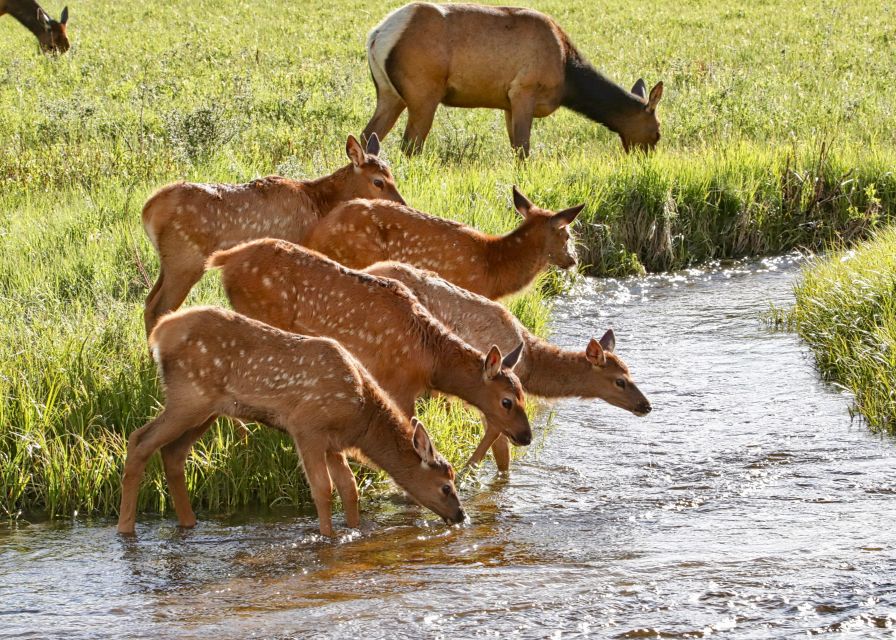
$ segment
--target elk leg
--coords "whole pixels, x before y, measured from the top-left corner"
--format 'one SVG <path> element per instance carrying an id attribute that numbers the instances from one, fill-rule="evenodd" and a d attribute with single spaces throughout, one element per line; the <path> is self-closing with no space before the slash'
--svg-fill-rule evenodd
<path id="1" fill-rule="evenodd" d="M 428 102 L 408 106 L 408 119 L 403 139 L 403 149 L 409 155 L 413 155 L 420 151 L 431 128 L 436 110 L 438 106 L 438 101 Z"/>
<path id="2" fill-rule="evenodd" d="M 465 466 L 468 467 L 472 467 L 477 465 L 482 461 L 490 447 L 501 434 L 497 431 L 488 428 L 487 427 L 482 439 L 471 457 L 467 462 Z"/>
<path id="3" fill-rule="evenodd" d="M 511 458 L 510 446 L 508 438 L 502 434 L 494 441 L 491 448 L 498 470 L 504 472 L 508 471 Z"/>
<path id="4" fill-rule="evenodd" d="M 514 145 L 514 138 L 513 127 L 512 112 L 509 110 L 505 110 L 504 113 L 506 130 L 508 135 L 508 137 L 512 146 Z"/>
<path id="5" fill-rule="evenodd" d="M 198 266 L 167 273 L 161 285 L 154 298 L 148 298 L 144 312 L 144 320 L 148 337 L 161 315 L 177 308 L 183 303 L 193 286 L 197 283 L 204 273 L 203 265 Z"/>
<path id="6" fill-rule="evenodd" d="M 139 484 L 148 461 L 152 454 L 162 446 L 177 439 L 181 434 L 203 423 L 209 416 L 210 411 L 198 411 L 195 407 L 184 410 L 177 410 L 166 407 L 159 416 L 131 434 L 128 440 L 127 454 L 122 477 L 122 489 L 118 527 L 120 533 L 130 534 L 134 532 Z"/>
<path id="7" fill-rule="evenodd" d="M 335 484 L 344 508 L 346 523 L 349 528 L 358 528 L 360 524 L 359 505 L 359 496 L 355 478 L 344 454 L 340 452 L 333 452 L 327 451 L 327 465 L 331 477 Z"/>
<path id="8" fill-rule="evenodd" d="M 212 416 L 200 426 L 188 431 L 175 440 L 163 446 L 161 452 L 167 482 L 177 516 L 179 527 L 192 528 L 196 523 L 196 518 L 191 506 L 185 480 L 185 463 L 190 451 L 195 444 L 215 421 L 216 416 Z"/>
<path id="9" fill-rule="evenodd" d="M 374 113 L 364 130 L 362 136 L 362 141 L 365 145 L 371 136 L 376 133 L 380 140 L 384 139 L 394 126 L 395 123 L 405 108 L 405 103 L 399 96 L 390 92 L 382 91 L 378 91 L 377 96 L 377 105 Z"/>
<path id="10" fill-rule="evenodd" d="M 512 127 L 511 142 L 513 147 L 517 150 L 521 157 L 527 157 L 530 149 L 530 142 L 531 128 L 534 112 L 534 104 L 533 100 L 529 95 L 511 95 Z"/>
<path id="11" fill-rule="evenodd" d="M 319 520 L 319 527 L 321 535 L 332 537 L 333 533 L 331 504 L 333 487 L 332 481 L 328 471 L 326 456 L 324 452 L 309 446 L 301 447 L 296 444 L 300 453 L 305 471 L 311 490 L 313 500 L 315 504 Z"/>

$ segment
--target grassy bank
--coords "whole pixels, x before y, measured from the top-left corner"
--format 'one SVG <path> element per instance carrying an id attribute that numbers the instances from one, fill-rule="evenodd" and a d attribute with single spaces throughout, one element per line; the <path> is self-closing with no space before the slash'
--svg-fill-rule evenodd
<path id="1" fill-rule="evenodd" d="M 819 368 L 824 375 L 848 388 L 854 395 L 857 410 L 864 416 L 872 429 L 896 434 L 896 228 L 891 228 L 852 249 L 839 251 L 813 261 L 805 269 L 794 290 L 796 301 L 793 309 L 777 313 L 778 321 L 790 325 L 811 346 Z"/>
<path id="2" fill-rule="evenodd" d="M 242 181 L 274 172 L 296 177 L 317 177 L 344 163 L 344 136 L 362 129 L 375 103 L 362 49 L 366 32 L 390 7 L 359 2 L 246 4 L 235 0 L 163 3 L 94 1 L 71 9 L 72 52 L 58 60 L 38 56 L 32 36 L 7 16 L 0 22 L 0 160 L 0 512 L 11 516 L 23 510 L 115 512 L 124 437 L 158 410 L 161 395 L 141 337 L 140 306 L 158 266 L 138 222 L 141 204 L 157 185 L 179 179 Z M 624 2 L 578 3 L 552 0 L 530 4 L 555 15 L 584 53 L 612 77 L 629 85 L 638 77 L 666 82 L 661 151 L 648 159 L 623 156 L 612 133 L 563 110 L 535 125 L 533 160 L 515 163 L 505 138 L 503 116 L 493 111 L 441 110 L 424 154 L 406 160 L 394 148 L 404 120 L 383 145 L 407 200 L 420 208 L 497 232 L 514 226 L 509 187 L 516 182 L 536 203 L 559 208 L 585 200 L 590 205 L 578 226 L 583 258 L 595 273 L 617 274 L 684 266 L 715 257 L 742 256 L 860 238 L 883 222 L 896 201 L 896 134 L 892 102 L 883 88 L 896 82 L 896 34 L 879 3 L 795 3 L 779 0 L 731 10 L 716 3 Z M 189 465 L 189 482 L 198 506 L 219 511 L 249 504 L 294 503 L 303 500 L 304 485 L 288 441 L 263 430 L 242 443 L 225 424 L 203 439 Z M 471 415 L 429 404 L 423 410 L 441 448 L 457 463 L 471 450 L 476 422 Z M 543 328 L 548 310 L 537 289 L 514 304 L 529 324 Z M 141 495 L 141 508 L 161 510 L 166 501 L 157 460 Z M 188 302 L 220 302 L 222 294 L 212 277 L 194 291 Z"/>

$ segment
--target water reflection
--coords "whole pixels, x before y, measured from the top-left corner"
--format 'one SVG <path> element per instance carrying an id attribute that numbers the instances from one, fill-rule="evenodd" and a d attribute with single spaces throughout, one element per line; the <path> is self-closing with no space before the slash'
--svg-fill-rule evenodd
<path id="1" fill-rule="evenodd" d="M 313 512 L 205 519 L 195 531 L 180 532 L 168 521 L 143 519 L 137 540 L 118 539 L 111 521 L 14 527 L 0 531 L 0 637 L 160 637 L 410 637 L 471 636 L 665 638 L 718 636 L 759 638 L 832 633 L 859 638 L 892 635 L 896 603 L 895 456 L 892 442 L 872 436 L 849 418 L 845 397 L 817 380 L 805 351 L 792 336 L 765 330 L 756 318 L 769 302 L 787 303 L 795 266 L 786 258 L 636 279 L 586 281 L 555 310 L 555 340 L 566 346 L 579 346 L 611 325 L 616 330 L 619 351 L 655 408 L 643 419 L 595 402 L 558 402 L 550 434 L 503 479 L 487 471 L 463 484 L 470 523 L 446 529 L 415 507 L 387 500 L 365 506 L 365 528 L 331 543 L 318 537 Z"/>

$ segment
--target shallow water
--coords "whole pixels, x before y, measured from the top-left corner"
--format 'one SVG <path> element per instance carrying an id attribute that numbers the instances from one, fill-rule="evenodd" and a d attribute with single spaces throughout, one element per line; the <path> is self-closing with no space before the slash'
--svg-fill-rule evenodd
<path id="1" fill-rule="evenodd" d="M 580 348 L 610 325 L 617 331 L 617 348 L 655 408 L 643 419 L 593 401 L 563 401 L 555 404 L 552 424 L 503 479 L 487 467 L 462 490 L 472 522 L 447 529 L 418 509 L 397 503 L 364 504 L 365 527 L 331 544 L 316 537 L 314 513 L 203 520 L 195 531 L 179 532 L 170 521 L 141 518 L 136 541 L 118 539 L 110 522 L 26 525 L 0 531 L 0 637 L 365 637 L 718 637 L 764 638 L 827 633 L 859 638 L 894 636 L 896 617 L 896 446 L 850 420 L 847 397 L 817 378 L 807 353 L 794 336 L 765 330 L 757 318 L 771 300 L 786 305 L 796 269 L 793 259 L 781 258 L 731 267 L 620 281 L 588 281 L 559 304 L 554 315 L 555 341 Z"/>

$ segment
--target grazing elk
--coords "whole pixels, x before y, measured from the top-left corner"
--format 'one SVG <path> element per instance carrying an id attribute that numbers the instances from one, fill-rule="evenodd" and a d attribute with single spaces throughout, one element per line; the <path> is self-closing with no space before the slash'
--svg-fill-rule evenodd
<path id="1" fill-rule="evenodd" d="M 304 244 L 352 268 L 361 269 L 380 261 L 392 260 L 404 262 L 433 271 L 445 279 L 466 289 L 492 299 L 496 299 L 516 292 L 525 287 L 549 264 L 568 269 L 576 264 L 575 247 L 568 228 L 585 205 L 579 205 L 556 213 L 536 207 L 513 186 L 514 207 L 524 217 L 522 222 L 514 231 L 502 236 L 491 236 L 459 223 L 428 215 L 405 206 L 383 201 L 351 201 L 335 209 L 311 231 Z"/>
<path id="2" fill-rule="evenodd" d="M 411 3 L 395 10 L 370 32 L 366 43 L 368 61 L 377 95 L 377 107 L 363 134 L 384 138 L 406 107 L 409 113 L 402 144 L 407 152 L 418 152 L 429 133 L 437 106 L 503 109 L 510 143 L 523 154 L 529 153 L 532 118 L 550 116 L 560 105 L 573 110 L 619 134 L 625 150 L 654 148 L 660 138 L 656 109 L 664 91 L 661 81 L 648 94 L 641 78 L 629 92 L 596 70 L 577 50 L 566 33 L 551 17 L 530 9 L 462 4 Z"/>
<path id="3" fill-rule="evenodd" d="M 271 176 L 244 184 L 204 184 L 180 182 L 163 187 L 145 203 L 142 215 L 144 229 L 160 257 L 160 274 L 146 300 L 144 318 L 147 336 L 161 315 L 180 306 L 193 286 L 202 276 L 207 258 L 215 251 L 231 247 L 248 240 L 266 237 L 280 238 L 294 242 L 301 242 L 312 225 L 340 203 L 356 198 L 383 198 L 403 204 L 388 165 L 378 157 L 379 140 L 371 137 L 365 151 L 353 136 L 349 137 L 345 149 L 352 162 L 330 175 L 311 181 L 299 181 L 277 176 Z"/>
<path id="4" fill-rule="evenodd" d="M 8 14 L 17 20 L 37 37 L 41 50 L 45 53 L 65 53 L 70 47 L 67 31 L 68 13 L 68 6 L 64 8 L 58 21 L 51 18 L 43 8 L 34 0 L 0 0 L 0 16 Z"/>
<path id="5" fill-rule="evenodd" d="M 347 526 L 354 528 L 359 525 L 358 490 L 345 455 L 360 456 L 386 471 L 417 501 L 450 522 L 461 522 L 466 518 L 453 484 L 454 470 L 435 450 L 423 425 L 402 415 L 361 364 L 333 339 L 306 337 L 280 330 L 226 310 L 211 307 L 190 309 L 163 317 L 149 338 L 165 386 L 166 402 L 162 414 L 129 436 L 123 476 L 118 532 L 134 533 L 139 482 L 150 456 L 161 447 L 164 469 L 180 526 L 193 527 L 196 522 L 185 484 L 184 467 L 188 452 L 219 415 L 250 421 L 259 421 L 290 434 L 301 457 L 318 513 L 321 534 L 332 537 L 331 501 L 334 482 L 344 506 Z"/>
<path id="6" fill-rule="evenodd" d="M 317 253 L 284 241 L 268 239 L 255 241 L 213 254 L 208 266 L 221 268 L 223 286 L 235 310 L 281 329 L 336 339 L 357 357 L 405 415 L 412 416 L 416 399 L 426 391 L 434 390 L 460 398 L 483 412 L 487 429 L 507 435 L 516 445 L 529 445 L 532 437 L 521 384 L 513 372 L 523 345 L 519 345 L 502 359 L 500 348 L 492 346 L 485 355 L 469 346 L 435 319 L 402 283 L 349 269 Z"/>
<path id="7" fill-rule="evenodd" d="M 458 287 L 432 273 L 402 263 L 384 262 L 370 266 L 364 271 L 377 276 L 395 279 L 408 286 L 421 303 L 449 329 L 475 348 L 493 344 L 504 350 L 522 342 L 523 350 L 520 361 L 514 370 L 527 394 L 550 398 L 571 397 L 598 398 L 642 417 L 651 411 L 651 405 L 632 379 L 625 363 L 614 354 L 615 338 L 613 331 L 609 329 L 600 340 L 591 339 L 583 351 L 564 350 L 532 334 L 502 305 Z M 510 460 L 508 444 L 501 434 L 488 431 L 468 464 L 478 464 L 491 444 L 498 468 L 506 472 Z"/>

